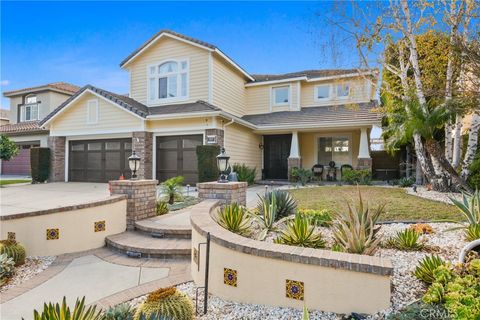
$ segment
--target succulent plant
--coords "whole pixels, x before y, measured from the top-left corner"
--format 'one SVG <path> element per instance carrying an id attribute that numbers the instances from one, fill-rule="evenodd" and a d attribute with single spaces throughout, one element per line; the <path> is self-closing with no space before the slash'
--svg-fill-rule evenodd
<path id="1" fill-rule="evenodd" d="M 469 225 L 465 230 L 465 239 L 470 242 L 475 240 L 480 239 L 480 224 L 472 224 L 474 225 Z"/>
<path id="2" fill-rule="evenodd" d="M 168 213 L 169 212 L 168 203 L 164 201 L 157 201 L 156 206 L 156 214 L 159 215 L 163 215 Z"/>
<path id="3" fill-rule="evenodd" d="M 291 195 L 288 191 L 282 190 L 273 190 L 270 192 L 266 193 L 264 197 L 260 197 L 260 201 L 257 207 L 258 212 L 262 213 L 265 203 L 270 204 L 272 201 L 272 196 L 275 196 L 277 211 L 276 220 L 296 213 L 297 209 L 297 202 Z"/>
<path id="4" fill-rule="evenodd" d="M 295 219 L 287 222 L 285 229 L 281 230 L 279 236 L 273 241 L 276 243 L 291 245 L 302 247 L 317 248 L 321 248 L 325 247 L 325 242 L 323 236 L 320 232 L 316 231 L 315 225 L 312 225 L 309 219 L 299 214 L 295 215 Z"/>
<path id="5" fill-rule="evenodd" d="M 120 304 L 113 307 L 111 307 L 105 311 L 103 320 L 133 320 L 134 312 L 135 310 L 129 305 L 125 303 L 124 304 Z"/>
<path id="6" fill-rule="evenodd" d="M 13 259 L 6 254 L 0 254 L 0 285 L 3 285 L 11 275 L 13 272 L 15 263 Z"/>
<path id="7" fill-rule="evenodd" d="M 81 300 L 77 299 L 73 310 L 70 310 L 66 302 L 66 298 L 64 296 L 61 306 L 59 303 L 53 304 L 54 303 L 45 304 L 42 313 L 40 313 L 36 310 L 34 310 L 34 320 L 103 320 L 103 316 L 101 311 L 96 311 L 96 306 L 85 307 L 85 296 Z"/>
<path id="8" fill-rule="evenodd" d="M 235 233 L 242 235 L 248 235 L 251 231 L 251 220 L 246 208 L 236 203 L 232 203 L 232 204 L 224 206 L 223 208 L 219 209 L 217 214 L 216 221 L 219 225 L 228 230 Z"/>
<path id="9" fill-rule="evenodd" d="M 462 196 L 462 201 L 457 200 L 453 198 L 450 199 L 463 215 L 466 221 L 459 222 L 457 221 L 452 221 L 463 225 L 459 228 L 465 229 L 465 237 L 467 241 L 472 241 L 480 238 L 479 236 L 480 234 L 480 190 L 476 190 L 473 194 L 463 193 Z"/>
<path id="10" fill-rule="evenodd" d="M 375 226 L 377 220 L 384 211 L 385 205 L 378 205 L 375 209 L 371 209 L 362 200 L 361 192 L 359 190 L 359 199 L 358 206 L 354 206 L 348 203 L 348 211 L 340 212 L 335 213 L 332 228 L 335 243 L 345 252 L 372 255 L 377 248 L 381 240 L 378 234 L 380 227 Z"/>
<path id="11" fill-rule="evenodd" d="M 422 259 L 419 264 L 414 271 L 414 276 L 419 279 L 426 283 L 432 283 L 435 281 L 434 272 L 438 267 L 446 265 L 446 263 L 443 259 L 436 255 L 431 255 L 433 256 L 428 256 Z"/>
<path id="12" fill-rule="evenodd" d="M 401 250 L 409 251 L 410 250 L 420 250 L 424 247 L 423 243 L 419 242 L 420 234 L 416 231 L 412 229 L 405 229 L 402 231 L 398 231 L 395 236 L 387 240 L 387 246 L 395 248 Z"/>
<path id="13" fill-rule="evenodd" d="M 194 310 L 192 302 L 188 296 L 174 287 L 167 288 L 162 288 L 151 293 L 147 297 L 146 301 L 137 308 L 134 319 L 139 320 L 146 319 L 150 320 L 153 314 L 157 317 L 153 319 L 162 319 L 158 317 L 163 317 L 163 319 L 188 320 L 192 320 L 194 317 Z"/>
<path id="14" fill-rule="evenodd" d="M 429 224 L 423 223 L 418 223 L 410 225 L 409 229 L 410 229 L 414 230 L 420 234 L 430 234 L 434 233 L 433 229 Z"/>
<path id="15" fill-rule="evenodd" d="M 14 260 L 15 264 L 16 267 L 25 263 L 26 253 L 25 248 L 21 244 L 14 240 L 1 240 L 0 243 L 0 254 L 6 253 L 4 254 L 6 254 Z"/>
<path id="16" fill-rule="evenodd" d="M 278 226 L 283 223 L 291 217 L 285 216 L 277 221 L 278 217 L 278 209 L 276 197 L 276 193 L 272 192 L 269 198 L 265 197 L 265 198 L 260 197 L 261 201 L 262 209 L 255 213 L 252 213 L 252 217 L 257 221 L 259 226 L 261 230 L 257 235 L 257 240 L 264 240 L 267 235 L 269 231 L 274 231 L 278 230 Z M 268 198 L 271 201 L 267 201 Z"/>
<path id="17" fill-rule="evenodd" d="M 308 218 L 312 224 L 316 225 L 317 226 L 328 227 L 331 225 L 332 219 L 330 212 L 326 209 L 319 210 L 311 209 L 299 209 L 298 213 Z"/>

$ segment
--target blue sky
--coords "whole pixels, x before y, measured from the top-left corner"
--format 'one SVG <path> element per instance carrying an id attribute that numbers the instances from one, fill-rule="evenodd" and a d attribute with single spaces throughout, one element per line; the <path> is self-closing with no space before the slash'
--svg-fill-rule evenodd
<path id="1" fill-rule="evenodd" d="M 358 63 L 354 48 L 340 59 L 333 59 L 331 48 L 323 46 L 335 31 L 321 20 L 322 13 L 331 8 L 332 2 L 251 2 L 243 3 L 231 2 L 225 3 L 213 2 L 15 2 L 1 1 L 1 90 L 4 91 L 58 81 L 64 81 L 79 85 L 91 84 L 120 93 L 128 93 L 128 74 L 119 67 L 120 61 L 160 29 L 169 29 L 215 44 L 250 73 L 279 73 L 310 69 L 357 67 Z M 8 106 L 8 100 L 2 98 L 1 105 L 4 109 Z M 342 49 L 350 47 L 354 44 L 346 40 Z"/>

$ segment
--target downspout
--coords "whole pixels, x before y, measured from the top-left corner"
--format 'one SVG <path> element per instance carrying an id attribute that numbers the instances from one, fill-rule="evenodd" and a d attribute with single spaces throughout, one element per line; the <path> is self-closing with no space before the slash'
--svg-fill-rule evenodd
<path id="1" fill-rule="evenodd" d="M 235 123 L 235 119 L 233 118 L 231 118 L 231 121 L 223 125 L 224 135 L 223 147 L 225 148 L 226 144 L 226 130 L 225 130 L 227 126 L 231 125 L 231 124 Z"/>

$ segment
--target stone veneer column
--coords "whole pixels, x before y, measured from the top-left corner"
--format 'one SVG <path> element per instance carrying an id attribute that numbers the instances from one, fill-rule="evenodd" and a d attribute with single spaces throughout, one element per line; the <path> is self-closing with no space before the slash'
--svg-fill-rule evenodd
<path id="1" fill-rule="evenodd" d="M 205 142 L 203 142 L 207 145 L 217 145 L 221 147 L 224 147 L 224 130 L 222 129 L 206 129 L 205 132 Z M 208 136 L 215 136 L 216 138 L 216 143 L 208 143 Z"/>
<path id="2" fill-rule="evenodd" d="M 370 156 L 369 139 L 368 135 L 367 128 L 361 128 L 360 140 L 359 145 L 359 151 L 357 165 L 357 169 L 370 170 L 372 170 L 372 160 Z"/>
<path id="3" fill-rule="evenodd" d="M 357 169 L 364 170 L 372 170 L 372 158 L 358 158 L 357 161 Z"/>
<path id="4" fill-rule="evenodd" d="M 152 179 L 153 175 L 153 157 L 152 153 L 153 143 L 153 132 L 139 131 L 141 132 L 133 132 L 132 139 L 132 149 L 136 151 L 137 155 L 141 158 L 140 167 L 137 173 L 139 179 Z"/>
<path id="5" fill-rule="evenodd" d="M 203 183 L 197 183 L 198 195 L 199 199 L 203 200 L 208 199 L 212 199 L 219 200 L 222 204 L 226 204 L 237 203 L 241 205 L 246 205 L 246 198 L 247 182 L 230 182 L 226 183 L 212 182 L 207 182 Z"/>
<path id="6" fill-rule="evenodd" d="M 66 141 L 66 137 L 62 136 L 49 136 L 48 141 L 48 146 L 50 149 L 50 163 L 49 182 L 65 182 L 65 155 Z"/>
<path id="7" fill-rule="evenodd" d="M 127 230 L 133 230 L 135 226 L 135 221 L 151 217 L 156 216 L 156 186 L 158 182 L 157 180 L 115 180 L 109 182 L 111 195 L 127 195 Z"/>
<path id="8" fill-rule="evenodd" d="M 296 167 L 297 168 L 301 168 L 301 158 L 293 158 L 289 157 L 287 161 L 288 161 L 288 178 L 291 182 L 292 180 L 291 173 L 291 169 Z"/>

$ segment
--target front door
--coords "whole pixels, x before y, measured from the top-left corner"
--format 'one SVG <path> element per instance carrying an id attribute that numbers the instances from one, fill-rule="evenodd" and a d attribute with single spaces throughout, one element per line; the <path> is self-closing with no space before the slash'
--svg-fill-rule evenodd
<path id="1" fill-rule="evenodd" d="M 288 179 L 288 158 L 290 153 L 291 139 L 291 134 L 286 134 L 284 135 L 268 135 L 264 136 L 264 161 L 265 179 Z"/>

